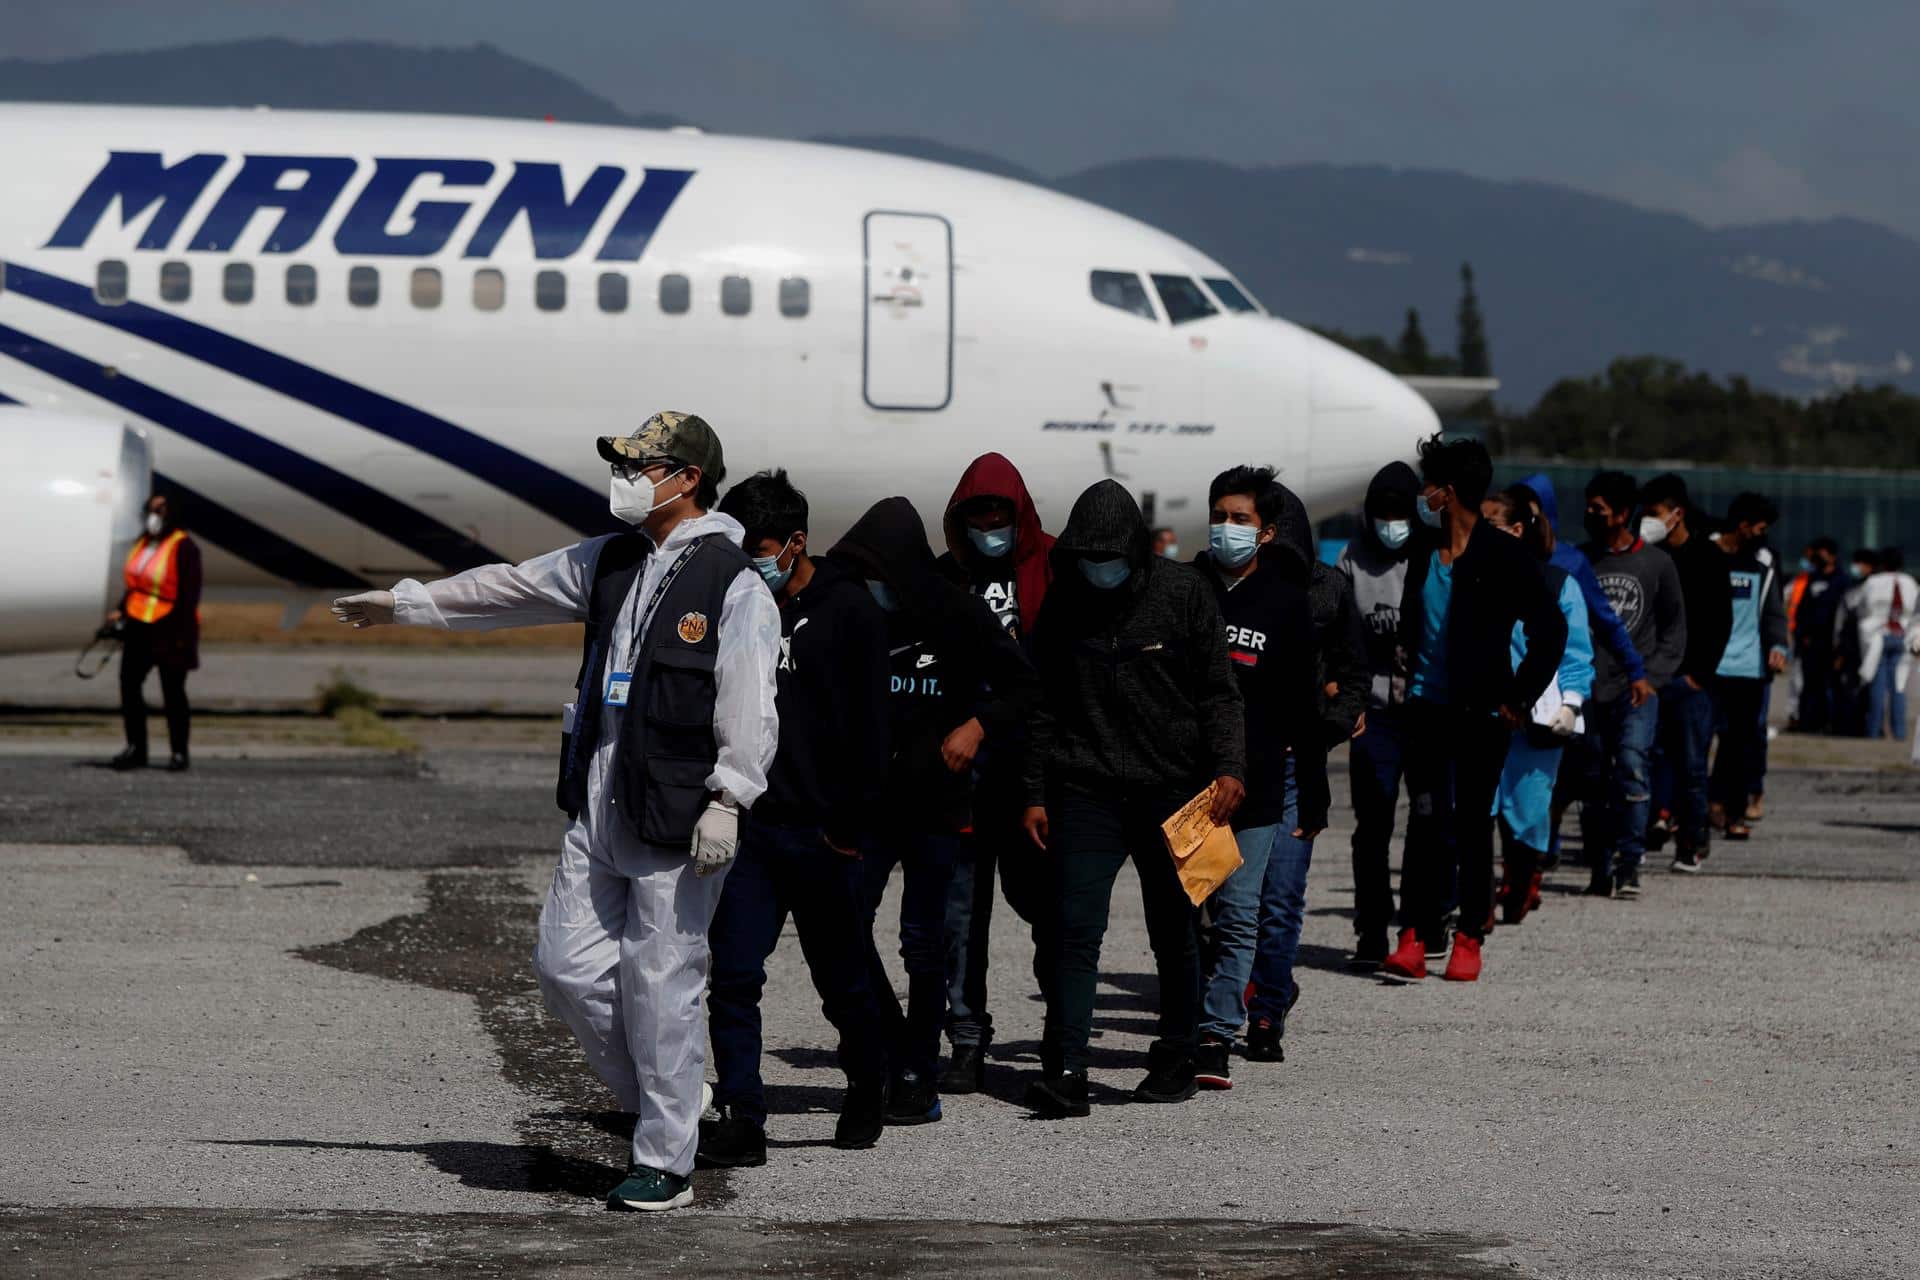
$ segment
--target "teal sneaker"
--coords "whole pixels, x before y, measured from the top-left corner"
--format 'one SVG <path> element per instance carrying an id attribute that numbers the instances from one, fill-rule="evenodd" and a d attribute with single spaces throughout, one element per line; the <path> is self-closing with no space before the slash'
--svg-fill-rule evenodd
<path id="1" fill-rule="evenodd" d="M 607 1194 L 608 1209 L 650 1212 L 662 1212 L 688 1206 L 692 1203 L 693 1193 L 689 1177 L 634 1164 L 630 1169 L 626 1179 Z"/>

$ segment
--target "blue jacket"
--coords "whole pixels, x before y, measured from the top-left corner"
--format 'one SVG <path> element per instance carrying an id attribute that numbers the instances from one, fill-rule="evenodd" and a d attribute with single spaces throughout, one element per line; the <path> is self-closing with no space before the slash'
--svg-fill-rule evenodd
<path id="1" fill-rule="evenodd" d="M 1594 638 L 1618 657 L 1632 682 L 1647 678 L 1645 667 L 1625 627 L 1607 600 L 1587 559 L 1573 542 L 1557 538 L 1549 563 L 1565 571 L 1578 585 L 1585 601 Z M 1518 482 L 1538 496 L 1545 519 L 1558 530 L 1556 496 L 1550 480 L 1541 472 Z"/>

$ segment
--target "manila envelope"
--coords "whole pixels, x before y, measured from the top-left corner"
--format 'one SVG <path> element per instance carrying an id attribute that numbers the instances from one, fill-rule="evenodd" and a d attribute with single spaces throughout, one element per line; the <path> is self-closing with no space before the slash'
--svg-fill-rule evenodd
<path id="1" fill-rule="evenodd" d="M 1183 887 L 1197 908 L 1243 863 L 1230 826 L 1216 826 L 1209 817 L 1214 790 L 1211 785 L 1163 823 L 1163 834 Z"/>

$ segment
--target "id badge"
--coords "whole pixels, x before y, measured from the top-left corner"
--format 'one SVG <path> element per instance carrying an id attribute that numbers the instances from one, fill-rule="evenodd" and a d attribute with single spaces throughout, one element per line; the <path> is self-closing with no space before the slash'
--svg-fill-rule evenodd
<path id="1" fill-rule="evenodd" d="M 604 700 L 604 705 L 624 707 L 628 705 L 632 676 L 631 672 L 614 671 L 609 673 Z"/>

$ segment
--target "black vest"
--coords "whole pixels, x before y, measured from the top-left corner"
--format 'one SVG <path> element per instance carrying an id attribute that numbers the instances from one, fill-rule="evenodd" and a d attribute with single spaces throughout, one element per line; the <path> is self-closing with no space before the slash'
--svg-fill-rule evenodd
<path id="1" fill-rule="evenodd" d="M 711 534 L 697 540 L 655 607 L 646 635 L 638 639 L 629 694 L 608 775 L 609 805 L 630 833 L 647 843 L 686 850 L 708 794 L 707 780 L 718 757 L 712 725 L 716 695 L 715 664 L 723 605 L 728 587 L 751 562 L 725 535 Z M 586 806 L 589 762 L 598 743 L 614 625 L 623 606 L 643 610 L 649 601 L 628 602 L 653 547 L 642 534 L 626 532 L 606 541 L 594 566 L 573 730 L 564 738 L 556 797 L 559 807 L 573 818 Z"/>

